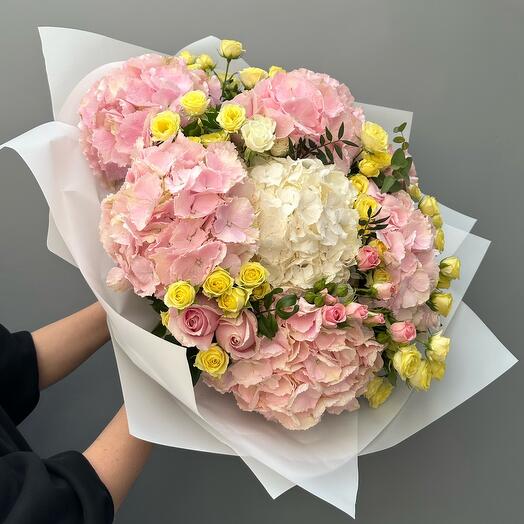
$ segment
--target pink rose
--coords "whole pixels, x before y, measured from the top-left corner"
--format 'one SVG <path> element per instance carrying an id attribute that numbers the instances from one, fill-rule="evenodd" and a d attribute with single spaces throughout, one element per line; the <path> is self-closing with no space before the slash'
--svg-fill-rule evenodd
<path id="1" fill-rule="evenodd" d="M 394 292 L 394 285 L 390 282 L 384 282 L 382 283 L 376 283 L 372 286 L 376 292 L 377 298 L 381 300 L 387 300 L 391 298 Z"/>
<path id="2" fill-rule="evenodd" d="M 173 308 L 169 310 L 170 316 L 168 327 L 169 330 L 181 345 L 189 347 L 195 346 L 199 349 L 208 349 L 211 343 L 220 318 L 220 314 L 210 302 L 206 301 L 201 304 L 194 304 L 180 312 Z"/>
<path id="3" fill-rule="evenodd" d="M 298 341 L 306 340 L 311 341 L 315 339 L 319 332 L 322 324 L 321 310 L 315 306 L 308 303 L 302 298 L 300 298 L 298 303 L 300 310 L 286 321 L 289 329 L 289 333 L 291 337 Z"/>
<path id="4" fill-rule="evenodd" d="M 380 325 L 385 323 L 385 319 L 383 314 L 381 313 L 370 313 L 365 322 L 368 326 Z"/>
<path id="5" fill-rule="evenodd" d="M 344 322 L 346 319 L 346 310 L 344 305 L 338 302 L 337 304 L 325 306 L 322 309 L 322 323 L 324 327 L 328 328 L 332 328 L 337 327 L 337 324 Z"/>
<path id="6" fill-rule="evenodd" d="M 380 258 L 378 252 L 375 248 L 368 246 L 364 246 L 360 248 L 356 258 L 357 259 L 358 269 L 362 271 L 366 271 L 373 268 L 377 267 L 380 263 Z"/>
<path id="7" fill-rule="evenodd" d="M 362 321 L 368 317 L 368 306 L 360 304 L 356 302 L 351 302 L 345 306 L 346 315 L 354 319 Z"/>
<path id="8" fill-rule="evenodd" d="M 404 321 L 402 322 L 396 322 L 392 324 L 389 328 L 392 340 L 399 343 L 408 343 L 415 339 L 417 334 L 416 328 L 412 321 Z"/>
<path id="9" fill-rule="evenodd" d="M 235 359 L 247 359 L 253 357 L 257 349 L 257 321 L 255 315 L 250 311 L 245 310 L 237 318 L 233 319 L 222 318 L 220 321 L 216 330 L 216 338 L 219 345 Z"/>

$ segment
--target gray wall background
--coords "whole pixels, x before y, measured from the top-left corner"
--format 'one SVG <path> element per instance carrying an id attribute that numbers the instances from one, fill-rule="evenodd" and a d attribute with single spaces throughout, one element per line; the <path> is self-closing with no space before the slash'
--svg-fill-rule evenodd
<path id="1" fill-rule="evenodd" d="M 241 39 L 248 48 L 247 61 L 262 66 L 280 64 L 288 69 L 304 65 L 347 82 L 358 100 L 415 111 L 411 144 L 424 190 L 437 195 L 444 203 L 479 219 L 474 232 L 494 241 L 465 299 L 508 348 L 522 360 L 522 299 L 524 295 L 522 218 L 523 188 L 524 0 L 410 0 L 329 0 L 313 3 L 308 0 L 182 1 L 92 0 L 85 2 L 66 0 L 1 0 L 0 11 L 0 143 L 52 118 L 51 109 L 37 29 L 38 25 L 66 26 L 89 30 L 169 53 L 207 34 Z M 360 460 L 360 487 L 356 519 L 360 523 L 522 523 L 522 460 L 524 376 L 521 363 L 509 373 L 448 415 L 395 448 Z M 249 523 L 345 523 L 351 519 L 334 508 L 296 488 L 273 502 L 239 459 L 158 447 L 117 517 L 118 524 L 188 522 Z M 89 304 L 94 299 L 77 270 L 46 251 L 47 205 L 30 172 L 15 153 L 0 153 L 0 321 L 12 329 L 33 329 Z M 45 456 L 66 449 L 84 449 L 107 423 L 122 401 L 112 348 L 105 347 L 80 369 L 44 393 L 39 407 L 22 426 L 23 432 L 37 451 Z"/>

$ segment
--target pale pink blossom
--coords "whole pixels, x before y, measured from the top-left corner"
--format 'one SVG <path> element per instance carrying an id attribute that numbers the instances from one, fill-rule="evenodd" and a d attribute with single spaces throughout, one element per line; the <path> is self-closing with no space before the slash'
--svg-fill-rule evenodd
<path id="1" fill-rule="evenodd" d="M 380 264 L 380 258 L 377 249 L 369 246 L 364 246 L 359 249 L 357 256 L 357 261 L 358 269 L 362 271 L 367 271 L 376 267 Z"/>
<path id="2" fill-rule="evenodd" d="M 412 341 L 416 338 L 417 334 L 416 328 L 413 322 L 409 321 L 393 322 L 389 328 L 392 340 L 399 343 L 408 343 Z"/>

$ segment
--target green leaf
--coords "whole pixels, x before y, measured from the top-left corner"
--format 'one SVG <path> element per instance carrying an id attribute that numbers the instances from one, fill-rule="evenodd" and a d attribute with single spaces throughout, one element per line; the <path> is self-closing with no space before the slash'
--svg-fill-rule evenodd
<path id="1" fill-rule="evenodd" d="M 400 168 L 404 166 L 405 162 L 405 157 L 404 153 L 401 149 L 397 149 L 393 154 L 391 160 L 391 164 L 394 170 L 395 169 Z"/>
<path id="2" fill-rule="evenodd" d="M 167 330 L 165 326 L 161 323 L 163 322 L 159 322 L 152 331 L 151 333 L 156 336 L 162 338 L 166 335 Z"/>
<path id="3" fill-rule="evenodd" d="M 405 141 L 405 139 L 401 136 L 397 136 L 393 138 L 393 142 L 398 143 L 404 143 Z"/>
<path id="4" fill-rule="evenodd" d="M 298 298 L 296 294 L 291 294 L 283 297 L 278 300 L 275 306 L 276 310 L 284 310 L 296 304 L 298 299 Z"/>
<path id="5" fill-rule="evenodd" d="M 393 186 L 395 182 L 395 178 L 391 176 L 387 176 L 389 177 L 385 177 L 384 182 L 381 188 L 381 190 L 383 193 L 387 193 Z"/>
<path id="6" fill-rule="evenodd" d="M 343 155 L 342 150 L 339 144 L 338 143 L 334 145 L 334 148 L 336 153 L 340 159 L 343 159 Z"/>
<path id="7" fill-rule="evenodd" d="M 317 158 L 321 160 L 322 163 L 327 165 L 329 163 L 325 154 L 323 151 L 319 150 L 316 154 Z"/>
<path id="8" fill-rule="evenodd" d="M 200 136 L 201 132 L 201 130 L 197 120 L 195 120 L 183 128 L 183 132 L 184 136 Z"/>
<path id="9" fill-rule="evenodd" d="M 404 142 L 402 145 L 402 149 L 405 151 L 409 148 L 409 144 L 408 142 Z"/>
<path id="10" fill-rule="evenodd" d="M 343 137 L 344 133 L 344 122 L 342 122 L 339 128 L 338 133 L 338 138 L 339 140 Z"/>
<path id="11" fill-rule="evenodd" d="M 324 145 L 325 143 L 325 138 L 322 134 L 320 137 L 320 145 Z"/>
<path id="12" fill-rule="evenodd" d="M 282 319 L 286 320 L 297 313 L 299 309 L 299 305 L 295 305 L 290 311 L 277 310 L 277 315 Z"/>
<path id="13" fill-rule="evenodd" d="M 325 134 L 327 138 L 328 141 L 332 141 L 333 137 L 331 132 L 326 126 L 325 130 Z"/>
<path id="14" fill-rule="evenodd" d="M 403 123 L 399 125 L 397 129 L 399 130 L 396 132 L 403 132 L 407 125 L 407 122 L 403 122 Z"/>
<path id="15" fill-rule="evenodd" d="M 344 144 L 349 146 L 356 147 L 357 147 L 358 149 L 359 145 L 354 143 L 354 142 L 347 140 L 341 140 Z"/>
<path id="16" fill-rule="evenodd" d="M 270 309 L 272 302 L 273 302 L 273 298 L 275 294 L 278 294 L 283 292 L 283 288 L 274 288 L 273 290 L 264 297 L 264 306 L 266 310 Z"/>
<path id="17" fill-rule="evenodd" d="M 325 148 L 325 152 L 328 159 L 331 164 L 335 163 L 334 162 L 334 158 L 333 153 L 329 148 Z"/>

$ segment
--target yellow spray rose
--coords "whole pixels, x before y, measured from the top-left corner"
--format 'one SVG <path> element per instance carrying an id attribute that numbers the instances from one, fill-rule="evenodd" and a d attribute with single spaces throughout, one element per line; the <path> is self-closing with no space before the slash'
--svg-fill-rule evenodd
<path id="1" fill-rule="evenodd" d="M 243 106 L 236 104 L 223 104 L 217 117 L 217 121 L 221 128 L 230 133 L 234 133 L 237 132 L 246 120 L 246 112 Z"/>
<path id="2" fill-rule="evenodd" d="M 180 52 L 178 56 L 183 59 L 183 61 L 187 64 L 185 65 L 190 65 L 194 64 L 196 59 L 195 56 L 188 51 L 184 50 Z"/>
<path id="3" fill-rule="evenodd" d="M 182 107 L 189 116 L 199 116 L 203 114 L 207 109 L 209 105 L 210 101 L 206 94 L 200 90 L 194 90 L 188 92 L 180 98 L 180 103 Z"/>
<path id="4" fill-rule="evenodd" d="M 164 302 L 166 306 L 180 310 L 182 310 L 190 306 L 194 302 L 196 294 L 195 289 L 188 281 L 177 281 L 169 286 L 164 297 Z"/>
<path id="5" fill-rule="evenodd" d="M 440 293 L 436 292 L 431 294 L 429 302 L 430 302 L 431 307 L 441 315 L 446 316 L 448 315 L 451 309 L 453 301 L 453 297 L 451 293 Z"/>
<path id="6" fill-rule="evenodd" d="M 269 274 L 266 268 L 261 264 L 257 262 L 249 262 L 242 265 L 238 275 L 235 280 L 238 286 L 249 289 L 257 287 L 263 284 L 268 278 Z"/>
<path id="7" fill-rule="evenodd" d="M 241 288 L 233 287 L 218 298 L 217 304 L 222 311 L 225 318 L 236 318 L 240 313 L 246 304 L 249 297 L 249 292 Z"/>
<path id="8" fill-rule="evenodd" d="M 444 377 L 446 369 L 446 363 L 444 362 L 433 360 L 429 360 L 429 366 L 432 378 L 434 378 L 438 380 L 440 380 Z"/>
<path id="9" fill-rule="evenodd" d="M 370 407 L 377 408 L 387 400 L 393 390 L 393 386 L 390 381 L 383 377 L 375 376 L 369 383 L 366 391 L 364 395 L 369 403 Z"/>
<path id="10" fill-rule="evenodd" d="M 194 365 L 196 367 L 202 371 L 207 373 L 213 377 L 217 378 L 224 374 L 227 369 L 229 362 L 229 355 L 219 346 L 215 344 L 204 350 L 200 350 L 197 354 Z"/>
<path id="11" fill-rule="evenodd" d="M 206 278 L 202 286 L 203 293 L 210 298 L 218 297 L 231 290 L 234 283 L 234 281 L 228 271 L 220 267 L 216 267 Z"/>
<path id="12" fill-rule="evenodd" d="M 387 250 L 387 246 L 381 241 L 377 239 L 373 239 L 367 244 L 371 247 L 375 248 L 377 251 L 380 257 L 382 257 Z"/>
<path id="13" fill-rule="evenodd" d="M 402 380 L 409 379 L 414 376 L 419 368 L 421 360 L 421 355 L 416 346 L 414 345 L 406 345 L 408 346 L 403 346 L 397 351 L 395 353 L 393 357 L 393 366 Z"/>
<path id="14" fill-rule="evenodd" d="M 376 177 L 380 174 L 380 170 L 378 165 L 373 159 L 366 157 L 359 161 L 358 168 L 359 166 L 359 172 L 363 175 L 370 178 Z"/>
<path id="15" fill-rule="evenodd" d="M 438 228 L 436 231 L 435 235 L 434 246 L 437 250 L 441 252 L 444 250 L 445 246 L 445 236 L 444 232 L 442 228 Z"/>
<path id="16" fill-rule="evenodd" d="M 442 275 L 451 279 L 456 279 L 460 278 L 461 263 L 459 258 L 455 256 L 450 256 L 445 258 L 441 261 L 439 266 L 440 268 L 440 272 Z"/>
<path id="17" fill-rule="evenodd" d="M 378 268 L 373 271 L 372 277 L 373 283 L 385 283 L 390 282 L 391 278 L 389 274 L 386 270 L 382 268 Z"/>
<path id="18" fill-rule="evenodd" d="M 216 65 L 212 57 L 207 54 L 202 54 L 197 57 L 197 58 L 195 62 L 195 65 L 197 65 L 199 69 L 207 70 L 209 69 L 213 69 Z"/>
<path id="19" fill-rule="evenodd" d="M 239 58 L 245 51 L 241 42 L 234 40 L 229 40 L 225 39 L 221 40 L 219 52 L 221 56 L 225 58 L 230 60 Z"/>
<path id="20" fill-rule="evenodd" d="M 253 288 L 251 296 L 256 300 L 260 300 L 266 296 L 271 290 L 272 289 L 270 284 L 266 281 L 260 285 L 254 288 Z"/>
<path id="21" fill-rule="evenodd" d="M 388 145 L 388 134 L 381 126 L 375 123 L 367 121 L 363 124 L 361 134 L 361 141 L 364 148 L 371 153 L 386 152 Z"/>
<path id="22" fill-rule="evenodd" d="M 268 74 L 265 70 L 255 67 L 247 67 L 239 72 L 239 76 L 240 80 L 246 89 L 252 89 L 257 83 L 266 78 L 267 78 Z"/>
<path id="23" fill-rule="evenodd" d="M 418 184 L 411 184 L 408 188 L 408 192 L 413 199 L 417 201 L 419 201 L 422 197 L 422 193 Z"/>
<path id="24" fill-rule="evenodd" d="M 160 314 L 161 322 L 164 327 L 167 327 L 169 323 L 170 317 L 169 311 L 161 311 Z"/>
<path id="25" fill-rule="evenodd" d="M 449 289 L 451 285 L 451 279 L 441 274 L 439 274 L 439 278 L 437 284 L 437 288 L 442 289 Z"/>
<path id="26" fill-rule="evenodd" d="M 191 136 L 187 137 L 187 139 L 193 142 L 200 143 L 202 142 L 201 137 L 199 136 Z"/>
<path id="27" fill-rule="evenodd" d="M 200 136 L 200 142 L 206 146 L 212 143 L 223 142 L 229 140 L 229 134 L 225 131 L 220 131 L 206 134 Z"/>
<path id="28" fill-rule="evenodd" d="M 369 186 L 369 182 L 367 177 L 361 174 L 357 174 L 359 175 L 353 175 L 350 179 L 351 182 L 355 188 L 358 192 L 359 193 L 366 193 Z"/>
<path id="29" fill-rule="evenodd" d="M 439 214 L 439 208 L 438 203 L 435 197 L 429 195 L 425 195 L 419 202 L 419 208 L 423 214 L 431 217 L 435 215 Z"/>
<path id="30" fill-rule="evenodd" d="M 417 369 L 414 375 L 409 378 L 409 384 L 415 388 L 421 390 L 427 391 L 430 387 L 432 376 L 430 364 L 427 360 L 421 360 Z"/>
<path id="31" fill-rule="evenodd" d="M 273 65 L 269 68 L 268 75 L 271 78 L 277 74 L 278 73 L 283 72 L 287 72 L 282 67 Z"/>
<path id="32" fill-rule="evenodd" d="M 374 153 L 369 153 L 365 152 L 363 157 L 372 161 L 378 168 L 378 169 L 383 170 L 391 165 L 392 154 L 387 151 L 379 151 Z"/>
<path id="33" fill-rule="evenodd" d="M 151 133 L 154 139 L 160 141 L 164 141 L 177 134 L 180 128 L 180 115 L 170 110 L 161 112 L 154 116 L 151 121 L 150 126 Z"/>
<path id="34" fill-rule="evenodd" d="M 372 215 L 377 211 L 379 207 L 379 203 L 372 197 L 366 194 L 360 194 L 357 198 L 355 202 L 354 207 L 357 211 L 361 219 L 367 219 L 369 210 L 371 210 L 370 215 Z"/>
<path id="35" fill-rule="evenodd" d="M 428 359 L 433 360 L 440 361 L 444 361 L 449 353 L 450 345 L 450 338 L 442 336 L 439 332 L 436 334 L 431 336 L 428 341 L 428 349 L 426 352 Z"/>
<path id="36" fill-rule="evenodd" d="M 439 213 L 433 216 L 432 215 L 432 219 L 433 225 L 437 228 L 441 228 L 443 224 L 443 220 L 441 214 Z"/>

